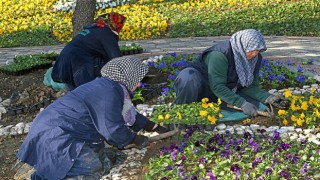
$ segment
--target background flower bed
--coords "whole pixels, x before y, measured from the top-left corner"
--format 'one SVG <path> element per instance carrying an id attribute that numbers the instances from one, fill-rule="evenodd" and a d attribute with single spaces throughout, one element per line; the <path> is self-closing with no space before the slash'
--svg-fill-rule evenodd
<path id="1" fill-rule="evenodd" d="M 127 21 L 120 35 L 121 40 L 132 40 L 165 37 L 180 37 L 201 36 L 230 35 L 235 32 L 247 28 L 254 28 L 260 31 L 265 35 L 319 36 L 320 28 L 317 24 L 320 17 L 320 0 L 298 0 L 294 1 L 286 0 L 249 0 L 245 1 L 229 0 L 218 0 L 214 1 L 208 0 L 200 1 L 182 0 L 152 1 L 141 0 L 137 1 L 122 1 L 117 4 L 118 1 L 111 1 L 97 4 L 97 14 L 113 11 L 119 12 L 128 17 Z M 0 0 L 2 6 L 0 9 L 2 15 L 0 18 L 0 47 L 24 46 L 39 45 L 49 45 L 67 42 L 71 40 L 72 29 L 71 22 L 73 11 L 68 1 L 47 0 L 33 1 L 29 0 L 23 1 L 12 1 Z M 60 9 L 55 5 L 61 5 Z M 64 3 L 67 8 L 63 8 Z"/>

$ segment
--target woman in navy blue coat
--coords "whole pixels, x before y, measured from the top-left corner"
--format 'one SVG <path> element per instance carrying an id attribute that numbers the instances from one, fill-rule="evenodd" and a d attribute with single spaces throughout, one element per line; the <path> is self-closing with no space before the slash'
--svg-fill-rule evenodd
<path id="1" fill-rule="evenodd" d="M 122 149 L 129 144 L 134 143 L 140 148 L 148 144 L 148 138 L 144 136 L 135 134 L 142 129 L 151 132 L 155 131 L 159 133 L 167 132 L 166 128 L 152 122 L 136 110 L 133 105 L 130 98 L 130 92 L 139 86 L 140 82 L 148 71 L 148 66 L 144 64 L 139 60 L 131 56 L 114 58 L 104 66 L 101 71 L 102 77 L 98 77 L 94 80 L 80 86 L 54 102 L 38 114 L 32 123 L 29 133 L 21 146 L 17 155 L 19 160 L 30 165 L 37 170 L 31 177 L 31 179 L 61 179 L 82 176 L 82 178 L 89 178 L 98 179 L 109 171 L 113 165 L 124 162 L 118 159 L 125 159 L 123 153 L 117 149 L 113 148 L 106 153 L 105 142 L 118 148 Z"/>
<path id="2" fill-rule="evenodd" d="M 108 13 L 110 14 L 105 14 L 98 17 L 93 24 L 85 26 L 82 32 L 75 36 L 63 49 L 54 64 L 51 77 L 52 77 L 53 81 L 66 84 L 68 90 L 71 90 L 85 83 L 95 79 L 97 77 L 101 76 L 100 71 L 104 64 L 114 58 L 122 56 L 118 42 L 120 32 L 126 19 L 125 17 L 117 13 Z"/>

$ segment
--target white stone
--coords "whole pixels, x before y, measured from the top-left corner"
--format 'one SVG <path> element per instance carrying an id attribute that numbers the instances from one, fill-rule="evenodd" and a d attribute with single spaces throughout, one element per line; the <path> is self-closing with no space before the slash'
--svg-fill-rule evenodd
<path id="1" fill-rule="evenodd" d="M 19 123 L 15 125 L 17 126 L 14 127 L 16 131 L 18 134 L 22 134 L 24 132 L 24 128 L 25 124 L 22 122 Z"/>
<path id="2" fill-rule="evenodd" d="M 302 133 L 303 132 L 302 128 L 297 128 L 294 130 L 298 133 Z"/>
<path id="3" fill-rule="evenodd" d="M 220 130 L 216 133 L 221 134 L 225 134 L 225 130 Z"/>
<path id="4" fill-rule="evenodd" d="M 283 134 L 289 132 L 287 129 L 283 129 L 281 128 L 276 131 L 279 132 L 281 134 Z"/>
<path id="5" fill-rule="evenodd" d="M 318 133 L 317 132 L 316 137 L 320 139 L 320 133 Z"/>
<path id="6" fill-rule="evenodd" d="M 251 130 L 256 131 L 260 128 L 260 126 L 256 124 L 251 124 L 250 126 Z"/>
<path id="7" fill-rule="evenodd" d="M 284 133 L 280 134 L 281 139 L 282 138 L 286 138 L 290 136 L 286 133 Z"/>
<path id="8" fill-rule="evenodd" d="M 314 139 L 311 141 L 317 145 L 320 145 L 320 141 L 316 139 Z"/>
<path id="9" fill-rule="evenodd" d="M 223 130 L 227 127 L 226 126 L 223 122 L 222 124 L 218 124 L 217 127 L 218 130 Z"/>
<path id="10" fill-rule="evenodd" d="M 1 103 L 4 107 L 8 107 L 11 103 L 11 100 L 9 99 L 7 99 L 1 102 Z"/>
<path id="11" fill-rule="evenodd" d="M 278 91 L 276 89 L 272 89 L 268 91 L 270 94 L 273 94 Z"/>
<path id="12" fill-rule="evenodd" d="M 286 126 L 284 127 L 279 128 L 282 129 L 287 129 L 289 131 L 294 131 L 295 129 L 295 127 L 293 126 Z"/>
<path id="13" fill-rule="evenodd" d="M 307 134 L 305 135 L 309 134 L 315 130 L 312 129 L 305 129 L 303 130 L 304 134 Z"/>
<path id="14" fill-rule="evenodd" d="M 13 135 L 17 135 L 18 134 L 15 128 L 11 128 L 10 131 L 10 133 L 8 134 Z"/>
<path id="15" fill-rule="evenodd" d="M 238 135 L 243 135 L 244 133 L 244 131 L 242 130 L 240 130 L 238 131 L 237 132 Z"/>
<path id="16" fill-rule="evenodd" d="M 306 89 L 311 87 L 308 85 L 303 85 L 303 89 Z"/>
<path id="17" fill-rule="evenodd" d="M 301 134 L 299 134 L 299 138 L 303 139 L 307 139 L 307 137 L 305 135 Z"/>
<path id="18" fill-rule="evenodd" d="M 3 114 L 7 113 L 6 108 L 4 106 L 0 104 L 0 115 L 2 113 Z"/>
<path id="19" fill-rule="evenodd" d="M 298 136 L 296 135 L 292 136 L 289 136 L 290 140 L 294 140 L 298 138 Z"/>

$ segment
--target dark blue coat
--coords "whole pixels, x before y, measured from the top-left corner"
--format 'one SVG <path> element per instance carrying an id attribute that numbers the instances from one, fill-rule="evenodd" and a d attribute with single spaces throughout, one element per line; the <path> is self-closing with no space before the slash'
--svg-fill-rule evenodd
<path id="1" fill-rule="evenodd" d="M 100 70 L 104 64 L 114 58 L 122 56 L 118 43 L 118 36 L 112 32 L 110 28 L 106 26 L 102 28 L 94 26 L 88 25 L 85 26 L 83 31 L 73 38 L 63 49 L 57 59 L 52 71 L 52 78 L 55 82 L 66 83 L 72 89 L 80 85 L 95 79 L 95 78 L 100 76 Z"/>
<path id="2" fill-rule="evenodd" d="M 75 89 L 54 102 L 42 111 L 34 120 L 27 136 L 25 140 L 21 146 L 17 155 L 20 160 L 34 167 L 40 175 L 49 179 L 62 179 L 70 169 L 82 148 L 85 143 L 91 144 L 91 147 L 99 149 L 104 147 L 104 140 L 111 144 L 121 148 L 129 144 L 133 141 L 135 134 L 126 126 L 122 116 L 122 112 L 124 97 L 122 88 L 118 83 L 106 78 L 100 77 Z M 137 120 L 145 117 L 138 113 Z"/>

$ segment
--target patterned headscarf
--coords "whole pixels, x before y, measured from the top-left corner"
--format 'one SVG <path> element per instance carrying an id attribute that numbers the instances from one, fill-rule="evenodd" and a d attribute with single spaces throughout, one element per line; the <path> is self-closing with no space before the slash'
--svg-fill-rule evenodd
<path id="1" fill-rule="evenodd" d="M 148 71 L 148 66 L 144 64 L 139 60 L 133 56 L 125 56 L 121 57 L 115 58 L 111 60 L 105 65 L 103 67 L 101 70 L 101 75 L 104 77 L 110 78 L 111 80 L 116 81 L 125 86 L 128 90 L 132 90 L 135 85 L 140 82 L 147 73 Z"/>
<path id="2" fill-rule="evenodd" d="M 254 57 L 255 58 L 249 61 L 246 58 L 246 52 L 255 51 L 253 50 L 258 50 L 261 52 L 265 51 L 267 48 L 265 44 L 265 41 L 263 37 L 259 31 L 252 29 L 247 29 L 245 30 L 239 31 L 232 35 L 230 41 L 234 55 L 234 58 L 236 67 L 236 71 L 238 75 L 240 83 L 243 87 L 247 87 L 253 82 L 254 76 L 254 72 L 255 66 L 258 60 L 258 56 Z"/>
<path id="3" fill-rule="evenodd" d="M 95 25 L 99 27 L 102 27 L 107 26 L 111 28 L 116 34 L 120 33 L 123 27 L 126 20 L 126 17 L 118 13 L 107 13 L 102 15 L 101 15 L 96 19 L 95 20 Z"/>

